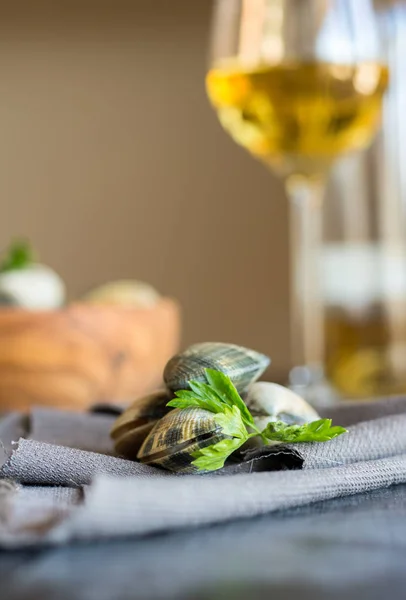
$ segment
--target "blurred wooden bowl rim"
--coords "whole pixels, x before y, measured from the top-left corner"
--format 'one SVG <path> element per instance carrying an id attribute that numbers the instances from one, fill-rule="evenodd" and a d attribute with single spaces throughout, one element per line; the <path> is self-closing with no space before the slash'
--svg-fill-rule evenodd
<path id="1" fill-rule="evenodd" d="M 180 335 L 180 311 L 176 300 L 163 297 L 153 308 L 143 308 L 77 303 L 56 311 L 34 312 L 20 309 L 0 308 L 0 410 L 25 410 L 36 404 L 74 410 L 85 409 L 94 403 L 133 401 L 137 396 L 147 393 L 161 384 L 163 369 L 167 361 L 178 350 Z"/>

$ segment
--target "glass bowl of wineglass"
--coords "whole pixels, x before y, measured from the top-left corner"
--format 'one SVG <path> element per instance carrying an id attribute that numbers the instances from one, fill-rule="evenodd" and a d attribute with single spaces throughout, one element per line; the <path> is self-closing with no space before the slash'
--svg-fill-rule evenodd
<path id="1" fill-rule="evenodd" d="M 317 394 L 326 389 L 323 383 L 323 365 L 324 337 L 319 275 L 319 254 L 322 231 L 322 207 L 325 182 L 331 167 L 341 155 L 367 148 L 379 127 L 383 95 L 388 83 L 388 72 L 380 42 L 378 24 L 372 0 L 217 0 L 214 7 L 209 68 L 206 79 L 207 93 L 222 125 L 232 138 L 284 180 L 290 207 L 291 298 L 291 348 L 292 366 L 289 377 L 292 387 L 299 388 L 305 396 L 316 401 Z"/>

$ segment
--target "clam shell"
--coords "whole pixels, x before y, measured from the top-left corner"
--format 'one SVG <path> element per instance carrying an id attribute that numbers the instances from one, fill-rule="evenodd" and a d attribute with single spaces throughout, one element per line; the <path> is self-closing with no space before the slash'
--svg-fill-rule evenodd
<path id="1" fill-rule="evenodd" d="M 239 393 L 243 393 L 249 385 L 261 376 L 270 363 L 270 359 L 266 356 L 250 349 L 231 344 L 211 342 L 192 345 L 186 351 L 173 357 L 167 364 L 164 371 L 164 380 L 169 389 L 173 391 L 189 388 L 188 381 L 193 380 L 206 383 L 205 368 L 215 369 L 221 371 L 230 377 Z"/>
<path id="2" fill-rule="evenodd" d="M 138 451 L 142 443 L 159 419 L 168 413 L 171 409 L 166 406 L 170 399 L 167 390 L 161 390 L 159 391 L 138 399 L 118 417 L 113 426 L 110 433 L 113 440 L 116 453 L 130 459 L 135 459 Z"/>
<path id="3" fill-rule="evenodd" d="M 160 299 L 160 294 L 150 285 L 144 282 L 135 280 L 119 280 L 109 282 L 98 287 L 87 293 L 83 301 L 95 304 L 117 305 L 130 306 L 140 308 L 150 308 L 156 305 Z"/>
<path id="4" fill-rule="evenodd" d="M 245 398 L 245 402 L 254 417 L 255 424 L 261 429 L 265 428 L 268 423 L 279 420 L 289 424 L 302 424 L 314 421 L 320 418 L 314 408 L 308 404 L 305 400 L 289 389 L 275 383 L 265 382 L 258 382 L 251 385 Z"/>
<path id="5" fill-rule="evenodd" d="M 157 422 L 139 450 L 137 457 L 142 463 L 153 464 L 174 472 L 193 473 L 198 470 L 191 464 L 194 459 L 192 455 L 195 451 L 216 443 L 230 436 L 224 435 L 220 426 L 215 422 L 213 413 L 199 408 L 174 409 Z"/>

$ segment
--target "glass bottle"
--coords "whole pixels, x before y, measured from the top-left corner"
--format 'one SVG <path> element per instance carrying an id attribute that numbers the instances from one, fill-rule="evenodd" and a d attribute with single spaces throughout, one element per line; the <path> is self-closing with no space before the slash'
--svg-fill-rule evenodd
<path id="1" fill-rule="evenodd" d="M 365 398 L 402 393 L 406 393 L 406 120 L 406 2 L 381 1 L 376 3 L 380 23 L 385 39 L 390 76 L 390 85 L 384 102 L 382 130 L 370 150 L 366 154 L 349 156 L 341 161 L 333 170 L 324 210 L 324 242 L 321 257 L 325 322 L 325 366 L 327 377 L 340 398 Z"/>

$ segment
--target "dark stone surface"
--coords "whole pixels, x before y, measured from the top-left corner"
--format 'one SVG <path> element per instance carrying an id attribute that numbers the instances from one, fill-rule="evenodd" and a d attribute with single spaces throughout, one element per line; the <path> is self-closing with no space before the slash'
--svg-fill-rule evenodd
<path id="1" fill-rule="evenodd" d="M 138 598 L 162 598 L 207 600 L 273 598 L 280 600 L 402 599 L 406 598 L 406 484 L 362 495 L 338 499 L 259 518 L 164 535 L 89 545 L 77 545 L 26 552 L 0 552 L 0 598 L 6 600 L 124 600 Z"/>

